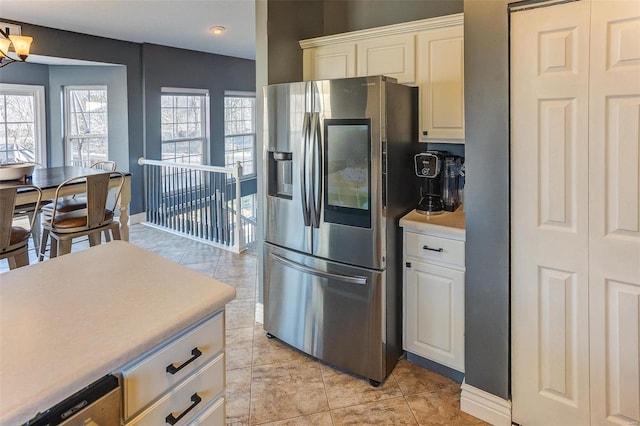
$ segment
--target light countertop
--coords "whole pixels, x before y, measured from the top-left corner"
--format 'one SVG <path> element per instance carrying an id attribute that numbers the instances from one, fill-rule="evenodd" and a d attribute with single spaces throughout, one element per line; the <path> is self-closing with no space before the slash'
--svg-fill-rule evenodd
<path id="1" fill-rule="evenodd" d="M 413 210 L 400 219 L 400 226 L 408 230 L 425 233 L 436 236 L 455 239 L 464 241 L 466 236 L 465 225 L 465 214 L 462 208 L 458 208 L 455 212 L 444 212 L 438 215 L 427 215 L 421 214 Z"/>
<path id="2" fill-rule="evenodd" d="M 220 309 L 235 297 L 234 288 L 123 241 L 116 241 L 1 274 L 0 275 L 0 425 L 15 425 L 23 423 L 74 393 Z"/>

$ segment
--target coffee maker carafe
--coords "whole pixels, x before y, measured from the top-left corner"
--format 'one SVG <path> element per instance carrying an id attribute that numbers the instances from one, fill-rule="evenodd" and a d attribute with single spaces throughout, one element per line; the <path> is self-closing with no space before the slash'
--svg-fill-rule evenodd
<path id="1" fill-rule="evenodd" d="M 423 181 L 420 186 L 420 199 L 416 208 L 416 212 L 428 215 L 432 215 L 441 214 L 444 210 L 444 206 L 442 198 L 442 168 L 445 152 L 435 151 L 422 152 L 414 156 L 415 172 L 418 177 L 423 178 Z"/>

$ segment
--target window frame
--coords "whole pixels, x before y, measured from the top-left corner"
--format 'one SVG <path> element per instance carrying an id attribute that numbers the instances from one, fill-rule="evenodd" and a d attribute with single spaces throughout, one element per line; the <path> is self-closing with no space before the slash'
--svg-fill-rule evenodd
<path id="1" fill-rule="evenodd" d="M 241 180 L 255 179 L 257 176 L 257 134 L 256 130 L 257 120 L 257 98 L 255 92 L 247 91 L 225 91 L 224 95 L 223 104 L 224 115 L 223 119 L 224 127 L 224 150 L 225 162 L 224 160 L 225 167 L 231 167 L 226 163 L 227 149 L 227 137 L 236 137 L 253 136 L 253 141 L 252 156 L 253 172 L 250 174 L 245 174 L 243 168 L 243 175 L 241 176 Z M 229 98 L 252 98 L 254 102 L 253 109 L 253 115 L 252 124 L 253 132 L 251 133 L 226 134 L 226 99 Z"/>
<path id="2" fill-rule="evenodd" d="M 47 157 L 46 118 L 45 103 L 45 87 L 38 85 L 32 85 L 5 83 L 0 83 L 0 96 L 11 95 L 32 96 L 34 104 L 33 110 L 34 114 L 34 158 L 36 162 L 42 165 L 47 165 Z"/>
<path id="3" fill-rule="evenodd" d="M 208 89 L 185 88 L 169 87 L 161 87 L 160 112 L 160 158 L 164 161 L 163 154 L 163 148 L 165 144 L 184 142 L 190 142 L 200 140 L 202 149 L 201 156 L 203 161 L 199 164 L 205 165 L 210 164 L 210 95 Z M 202 96 L 204 101 L 200 109 L 201 117 L 200 121 L 202 136 L 198 138 L 181 138 L 164 140 L 162 134 L 162 96 Z M 173 162 L 177 161 L 174 155 Z M 189 164 L 196 164 L 194 163 L 186 163 Z"/>
<path id="4" fill-rule="evenodd" d="M 73 139 L 91 138 L 104 138 L 106 141 L 106 160 L 110 159 L 109 152 L 109 102 L 108 85 L 70 85 L 63 88 L 63 103 L 64 125 L 64 153 L 65 165 L 72 165 L 72 153 L 73 155 L 72 142 Z M 78 91 L 83 90 L 90 91 L 105 90 L 107 97 L 107 109 L 106 113 L 107 119 L 107 134 L 95 134 L 93 133 L 85 135 L 70 135 L 71 123 L 71 103 L 70 101 L 71 91 Z M 89 160 L 92 163 L 99 160 Z M 86 167 L 91 166 L 88 163 Z"/>

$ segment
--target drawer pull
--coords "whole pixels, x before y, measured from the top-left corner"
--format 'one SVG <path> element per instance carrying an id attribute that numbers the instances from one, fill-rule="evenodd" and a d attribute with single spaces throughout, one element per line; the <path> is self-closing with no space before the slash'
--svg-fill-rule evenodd
<path id="1" fill-rule="evenodd" d="M 174 425 L 184 417 L 188 413 L 198 405 L 203 399 L 195 392 L 190 398 L 193 403 L 178 416 L 174 417 L 172 413 L 167 416 L 165 420 L 170 425 Z"/>
<path id="2" fill-rule="evenodd" d="M 176 373 L 182 369 L 202 355 L 202 352 L 196 347 L 190 352 L 193 356 L 178 367 L 174 367 L 173 363 L 167 366 L 166 368 L 166 372 L 172 374 L 172 375 Z"/>
<path id="3" fill-rule="evenodd" d="M 442 248 L 432 248 L 424 244 L 423 249 L 426 250 L 438 252 L 442 252 L 445 250 Z"/>

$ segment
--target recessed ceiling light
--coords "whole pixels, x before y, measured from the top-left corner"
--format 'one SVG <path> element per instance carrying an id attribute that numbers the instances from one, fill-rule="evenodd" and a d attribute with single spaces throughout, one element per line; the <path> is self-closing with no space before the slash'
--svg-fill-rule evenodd
<path id="1" fill-rule="evenodd" d="M 210 28 L 210 32 L 215 35 L 219 35 L 223 33 L 224 32 L 226 28 L 223 26 L 215 26 Z"/>

